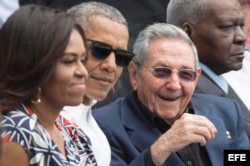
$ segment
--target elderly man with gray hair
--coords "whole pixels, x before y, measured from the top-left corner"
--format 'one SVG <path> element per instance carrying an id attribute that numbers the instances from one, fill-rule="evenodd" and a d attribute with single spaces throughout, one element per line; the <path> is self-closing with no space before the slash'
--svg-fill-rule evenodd
<path id="1" fill-rule="evenodd" d="M 129 165 L 133 166 L 174 165 L 178 166 L 185 165 L 208 165 L 219 166 L 223 165 L 223 149 L 247 149 L 250 145 L 245 131 L 241 114 L 241 110 L 237 102 L 233 100 L 216 96 L 193 93 L 201 73 L 199 65 L 197 51 L 193 43 L 185 32 L 181 29 L 175 26 L 164 23 L 155 23 L 145 28 L 139 35 L 134 44 L 134 51 L 135 55 L 129 64 L 128 68 L 133 91 L 126 97 L 120 98 L 109 104 L 93 111 L 93 114 L 98 124 L 104 132 L 110 143 L 112 156 L 111 161 L 111 165 L 117 165 L 122 166 Z"/>

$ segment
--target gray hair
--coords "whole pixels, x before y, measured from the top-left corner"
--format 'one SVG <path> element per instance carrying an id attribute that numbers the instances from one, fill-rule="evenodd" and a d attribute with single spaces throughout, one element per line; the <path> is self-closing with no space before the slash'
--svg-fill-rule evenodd
<path id="1" fill-rule="evenodd" d="M 75 17 L 76 21 L 83 26 L 84 29 L 87 29 L 89 21 L 89 18 L 92 16 L 102 16 L 107 18 L 118 23 L 123 24 L 128 27 L 127 21 L 126 20 L 119 10 L 114 7 L 104 3 L 92 1 L 88 2 L 84 2 L 68 9 L 68 12 Z"/>
<path id="2" fill-rule="evenodd" d="M 188 22 L 194 24 L 196 24 L 205 18 L 210 12 L 209 0 L 170 0 L 170 2 L 168 4 L 166 14 L 167 15 L 166 19 L 167 23 L 175 25 L 179 27 L 182 27 L 183 23 Z"/>
<path id="3" fill-rule="evenodd" d="M 195 46 L 189 37 L 182 29 L 170 24 L 164 23 L 154 23 L 154 24 L 147 26 L 144 30 L 140 32 L 134 44 L 133 49 L 135 55 L 132 60 L 133 62 L 137 64 L 140 69 L 142 62 L 147 58 L 147 52 L 151 41 L 155 40 L 156 39 L 170 39 L 179 40 L 184 42 L 188 44 L 192 49 L 193 53 L 195 57 L 195 69 L 197 69 L 199 64 L 197 50 Z"/>

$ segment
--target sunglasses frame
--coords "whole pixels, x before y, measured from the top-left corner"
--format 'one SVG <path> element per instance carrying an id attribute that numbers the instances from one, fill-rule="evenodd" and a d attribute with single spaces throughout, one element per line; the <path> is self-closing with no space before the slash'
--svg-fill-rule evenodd
<path id="1" fill-rule="evenodd" d="M 154 67 L 154 68 L 142 65 L 144 66 L 142 67 L 148 68 L 150 72 L 151 72 L 153 76 L 159 79 L 166 79 L 170 77 L 173 72 L 176 72 L 177 73 L 179 78 L 185 81 L 190 82 L 194 81 L 196 79 L 197 75 L 197 71 L 196 71 L 189 69 L 183 69 L 179 70 L 175 69 L 175 70 L 169 67 Z M 163 71 L 167 69 L 170 72 L 166 72 L 164 73 L 168 73 L 170 74 L 165 74 L 167 75 L 160 77 L 161 76 L 157 76 L 156 71 L 158 69 L 164 69 L 160 71 Z M 192 77 L 192 79 L 188 79 L 180 74 L 184 71 L 188 71 Z"/>
<path id="2" fill-rule="evenodd" d="M 133 53 L 127 50 L 119 49 L 113 49 L 112 46 L 104 42 L 99 41 L 95 40 L 87 39 L 88 42 L 89 40 L 92 44 L 91 49 L 92 56 L 93 56 L 97 59 L 101 60 L 105 60 L 113 51 L 115 55 L 115 61 L 116 65 L 123 67 L 123 66 L 127 66 L 129 62 L 130 62 L 134 55 Z M 106 52 L 106 54 L 102 54 L 105 52 Z M 104 47 L 99 47 L 102 46 Z M 123 53 L 125 54 L 120 54 Z M 100 55 L 97 55 L 98 54 Z"/>

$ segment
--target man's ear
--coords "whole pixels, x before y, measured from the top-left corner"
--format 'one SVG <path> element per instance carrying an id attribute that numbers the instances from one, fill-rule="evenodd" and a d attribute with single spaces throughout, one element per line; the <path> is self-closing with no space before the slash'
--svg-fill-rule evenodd
<path id="1" fill-rule="evenodd" d="M 186 24 L 185 22 L 182 26 L 182 29 L 187 33 L 189 37 L 192 36 L 192 35 L 194 28 L 192 24 L 186 22 Z"/>
<path id="2" fill-rule="evenodd" d="M 200 69 L 202 68 L 198 67 L 197 72 L 197 76 L 195 80 L 195 86 L 196 86 L 201 75 L 202 70 Z"/>
<path id="3" fill-rule="evenodd" d="M 201 75 L 202 71 L 200 67 L 198 67 L 197 72 L 197 81 Z"/>
<path id="4" fill-rule="evenodd" d="M 132 61 L 131 61 L 128 66 L 129 76 L 130 76 L 130 80 L 133 90 L 136 90 L 137 88 L 137 79 L 136 81 L 137 77 L 136 79 L 137 75 L 137 68 L 136 64 Z"/>

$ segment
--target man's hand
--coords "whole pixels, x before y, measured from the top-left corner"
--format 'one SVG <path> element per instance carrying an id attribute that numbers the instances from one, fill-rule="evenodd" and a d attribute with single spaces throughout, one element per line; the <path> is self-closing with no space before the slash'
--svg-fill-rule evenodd
<path id="1" fill-rule="evenodd" d="M 151 152 L 152 158 L 156 165 L 162 165 L 171 153 L 176 152 L 193 143 L 200 143 L 201 146 L 203 146 L 209 141 L 215 137 L 215 132 L 216 134 L 217 130 L 211 121 L 206 118 L 205 116 L 197 115 L 186 113 L 185 113 L 179 118 L 181 119 L 176 120 L 170 129 L 161 136 L 151 147 Z"/>

